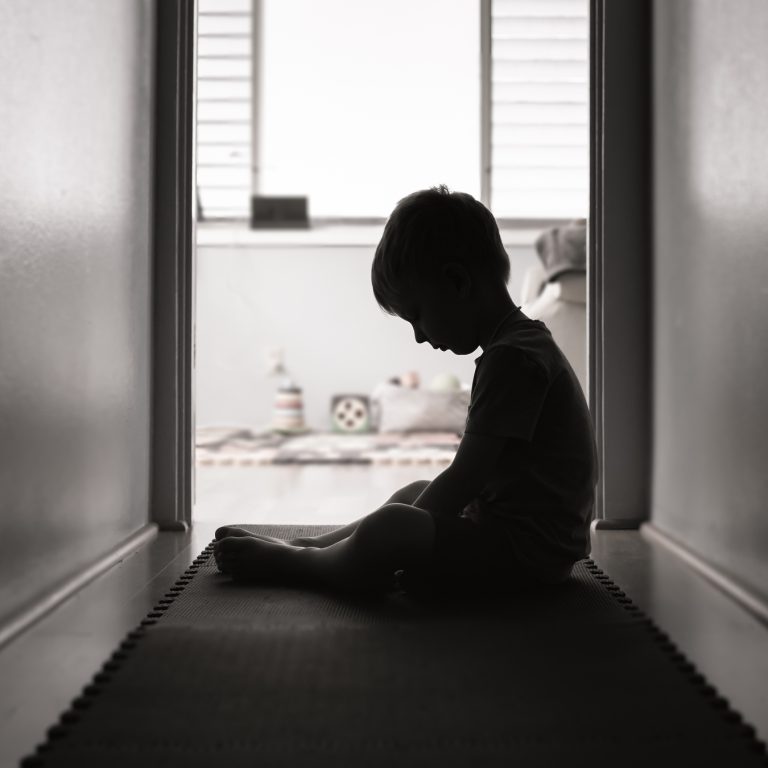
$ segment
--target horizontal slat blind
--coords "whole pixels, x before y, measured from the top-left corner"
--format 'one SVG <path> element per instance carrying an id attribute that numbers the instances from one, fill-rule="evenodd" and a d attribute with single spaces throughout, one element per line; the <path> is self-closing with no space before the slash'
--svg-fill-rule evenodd
<path id="1" fill-rule="evenodd" d="M 588 0 L 491 0 L 491 207 L 497 218 L 537 218 L 582 217 L 587 215 L 589 167 L 588 130 Z"/>
<path id="2" fill-rule="evenodd" d="M 492 38 L 490 155 L 491 207 L 498 218 L 563 218 L 586 216 L 588 205 L 588 0 L 491 0 L 491 34 Z M 247 218 L 251 187 L 251 0 L 198 0 L 198 185 L 204 218 Z"/>
<path id="3" fill-rule="evenodd" d="M 197 183 L 204 217 L 208 219 L 219 218 L 247 218 L 250 193 L 251 139 L 251 0 L 198 0 L 197 169 Z"/>

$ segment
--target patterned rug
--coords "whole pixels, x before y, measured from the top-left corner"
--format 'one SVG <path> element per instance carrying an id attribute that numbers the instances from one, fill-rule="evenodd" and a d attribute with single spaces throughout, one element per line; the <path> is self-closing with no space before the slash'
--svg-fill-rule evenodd
<path id="1" fill-rule="evenodd" d="M 383 433 L 344 434 L 338 433 L 311 433 L 296 435 L 287 435 L 274 432 L 256 432 L 246 429 L 207 428 L 198 430 L 196 441 L 196 464 L 203 466 L 293 465 L 312 464 L 409 465 L 447 465 L 453 460 L 460 441 L 459 435 L 453 432 Z"/>

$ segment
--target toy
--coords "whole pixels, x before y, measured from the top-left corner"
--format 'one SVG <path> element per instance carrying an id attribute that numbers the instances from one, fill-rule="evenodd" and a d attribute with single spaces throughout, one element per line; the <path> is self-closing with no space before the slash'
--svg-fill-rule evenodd
<path id="1" fill-rule="evenodd" d="M 365 395 L 349 394 L 333 396 L 331 402 L 331 418 L 333 431 L 346 433 L 367 432 L 370 428 L 370 404 L 369 397 Z"/>
<path id="2" fill-rule="evenodd" d="M 280 376 L 280 382 L 275 396 L 272 425 L 272 430 L 279 433 L 288 434 L 301 434 L 308 431 L 304 421 L 302 390 L 291 380 L 284 362 L 284 349 L 280 347 L 272 347 L 264 349 L 264 360 L 268 376 Z"/>
<path id="3" fill-rule="evenodd" d="M 429 389 L 433 391 L 450 392 L 457 392 L 461 390 L 461 384 L 459 380 L 455 375 L 448 373 L 442 373 L 435 376 L 430 383 Z"/>
<path id="4" fill-rule="evenodd" d="M 285 380 L 278 388 L 275 399 L 273 422 L 273 429 L 278 432 L 292 433 L 297 432 L 306 432 L 306 427 L 304 422 L 302 389 L 289 380 Z"/>
<path id="5" fill-rule="evenodd" d="M 420 384 L 420 377 L 418 371 L 410 371 L 398 376 L 396 376 L 389 379 L 389 383 L 413 389 L 419 388 Z"/>

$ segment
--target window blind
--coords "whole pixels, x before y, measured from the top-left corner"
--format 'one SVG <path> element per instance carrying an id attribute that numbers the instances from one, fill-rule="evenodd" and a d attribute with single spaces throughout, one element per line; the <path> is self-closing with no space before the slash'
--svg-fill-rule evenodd
<path id="1" fill-rule="evenodd" d="M 251 183 L 251 25 L 251 0 L 198 0 L 197 111 L 197 187 L 203 215 L 206 219 L 247 218 Z"/>
<path id="2" fill-rule="evenodd" d="M 588 0 L 491 0 L 490 199 L 492 209 L 497 218 L 565 218 L 586 217 L 588 209 L 589 161 Z"/>
<path id="3" fill-rule="evenodd" d="M 498 219 L 566 218 L 587 216 L 588 207 L 589 161 L 588 125 L 588 0 L 491 0 L 490 135 L 490 205 Z M 252 108 L 251 104 L 252 42 L 251 0 L 198 0 L 198 154 L 197 183 L 204 218 L 247 218 L 251 185 Z"/>

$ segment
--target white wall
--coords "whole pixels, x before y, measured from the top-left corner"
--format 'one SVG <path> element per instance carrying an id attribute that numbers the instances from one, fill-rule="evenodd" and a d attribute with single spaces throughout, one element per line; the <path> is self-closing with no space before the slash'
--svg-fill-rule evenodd
<path id="1" fill-rule="evenodd" d="M 768 157 L 765 146 L 768 133 L 768 5 L 762 0 L 679 0 L 654 3 L 655 102 L 654 387 L 654 442 L 653 523 L 768 600 L 768 418 L 765 411 L 768 394 Z"/>
<path id="2" fill-rule="evenodd" d="M 262 351 L 269 346 L 284 346 L 289 370 L 304 391 L 306 423 L 314 429 L 329 429 L 330 395 L 345 392 L 369 393 L 378 382 L 408 370 L 418 370 L 425 387 L 437 373 L 450 372 L 471 385 L 476 354 L 461 357 L 415 342 L 410 324 L 382 312 L 374 300 L 370 282 L 370 270 L 375 246 L 325 247 L 254 246 L 246 247 L 207 246 L 198 248 L 197 315 L 197 426 L 227 424 L 266 428 L 271 418 L 276 379 L 266 377 Z M 532 247 L 507 248 L 513 266 L 509 286 L 513 299 L 518 300 L 523 272 L 538 260 Z"/>

